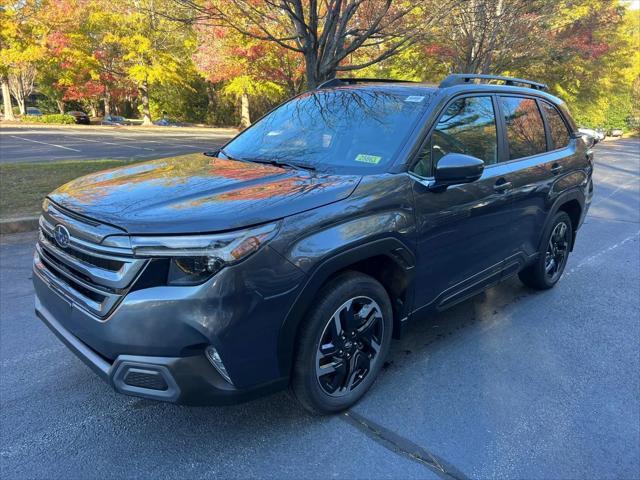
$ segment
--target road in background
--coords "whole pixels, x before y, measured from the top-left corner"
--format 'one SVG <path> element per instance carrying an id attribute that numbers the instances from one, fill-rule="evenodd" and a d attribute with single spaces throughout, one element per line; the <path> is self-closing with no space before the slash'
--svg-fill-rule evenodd
<path id="1" fill-rule="evenodd" d="M 640 465 L 640 143 L 637 139 L 613 141 L 597 147 L 595 199 L 560 282 L 552 291 L 534 292 L 513 279 L 447 311 L 410 325 L 401 341 L 394 341 L 388 363 L 368 395 L 348 413 L 329 417 L 310 417 L 284 393 L 237 406 L 216 408 L 174 406 L 116 394 L 62 344 L 33 314 L 33 293 L 30 277 L 34 234 L 4 237 L 0 260 L 0 473 L 3 478 L 260 478 L 539 478 L 637 478 Z"/>
<path id="2" fill-rule="evenodd" d="M 78 128 L 2 127 L 0 131 L 0 163 L 31 162 L 43 162 L 65 160 L 100 159 L 145 159 L 160 158 L 189 153 L 209 151 L 225 143 L 237 133 L 234 129 L 209 129 L 153 128 L 148 129 L 127 127 L 116 128 L 99 126 L 95 127 Z"/>

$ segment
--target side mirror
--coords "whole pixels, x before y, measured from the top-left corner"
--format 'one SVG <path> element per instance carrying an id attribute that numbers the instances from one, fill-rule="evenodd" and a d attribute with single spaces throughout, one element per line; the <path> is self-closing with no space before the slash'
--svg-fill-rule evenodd
<path id="1" fill-rule="evenodd" d="M 213 151 L 202 152 L 204 153 L 202 154 L 208 157 L 218 157 L 219 153 L 220 155 L 220 150 L 215 150 Z"/>
<path id="2" fill-rule="evenodd" d="M 484 161 L 478 158 L 464 154 L 454 153 L 448 153 L 439 160 L 436 166 L 433 188 L 445 188 L 451 185 L 469 183 L 477 180 L 482 176 L 484 169 Z"/>

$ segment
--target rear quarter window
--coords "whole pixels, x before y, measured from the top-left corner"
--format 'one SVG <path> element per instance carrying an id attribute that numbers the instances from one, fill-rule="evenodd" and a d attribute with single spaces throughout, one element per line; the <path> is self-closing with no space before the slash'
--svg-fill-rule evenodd
<path id="1" fill-rule="evenodd" d="M 543 101 L 541 104 L 551 136 L 552 149 L 554 150 L 564 148 L 568 145 L 570 137 L 569 132 L 564 121 L 556 108 L 548 103 Z"/>

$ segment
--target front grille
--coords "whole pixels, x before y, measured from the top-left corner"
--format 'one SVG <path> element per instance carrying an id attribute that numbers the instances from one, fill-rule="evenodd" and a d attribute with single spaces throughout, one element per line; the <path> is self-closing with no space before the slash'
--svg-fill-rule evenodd
<path id="1" fill-rule="evenodd" d="M 134 258 L 131 249 L 123 246 L 116 247 L 103 245 L 102 241 L 107 237 L 115 235 L 125 239 L 124 232 L 113 227 L 96 223 L 92 221 L 82 222 L 79 216 L 69 214 L 48 202 L 40 219 L 40 235 L 36 250 L 35 261 L 36 269 L 48 282 L 52 287 L 80 307 L 99 317 L 107 316 L 132 286 L 134 282 L 146 264 L 148 260 Z M 56 243 L 54 236 L 54 228 L 58 225 L 63 225 L 70 234 L 68 245 L 63 248 Z"/>
<path id="2" fill-rule="evenodd" d="M 72 255 L 79 260 L 93 265 L 106 270 L 117 271 L 123 266 L 123 262 L 117 260 L 90 255 L 78 250 L 73 250 Z M 41 230 L 42 233 L 48 242 L 55 244 L 53 236 L 48 233 Z"/>

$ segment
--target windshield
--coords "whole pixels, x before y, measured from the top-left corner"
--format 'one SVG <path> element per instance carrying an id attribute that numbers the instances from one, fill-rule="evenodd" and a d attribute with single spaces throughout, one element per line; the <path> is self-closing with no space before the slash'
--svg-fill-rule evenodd
<path id="1" fill-rule="evenodd" d="M 421 95 L 411 95 L 374 89 L 314 90 L 296 98 L 274 110 L 225 146 L 223 155 L 239 160 L 272 161 L 311 166 L 321 171 L 333 170 L 355 173 L 377 172 L 389 165 L 404 143 L 428 102 L 428 97 Z"/>

